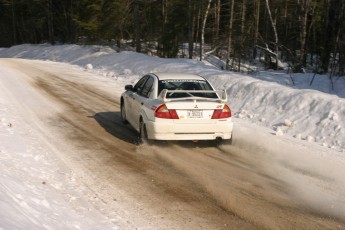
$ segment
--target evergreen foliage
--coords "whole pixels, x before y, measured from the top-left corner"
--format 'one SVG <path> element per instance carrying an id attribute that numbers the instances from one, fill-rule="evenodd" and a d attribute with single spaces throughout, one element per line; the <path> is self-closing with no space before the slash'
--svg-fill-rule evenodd
<path id="1" fill-rule="evenodd" d="M 278 61 L 282 60 L 291 63 L 291 69 L 298 71 L 308 68 L 316 72 L 330 72 L 337 74 L 344 75 L 345 67 L 345 1 L 333 0 L 212 0 L 210 9 L 206 18 L 206 27 L 202 28 L 208 0 L 56 0 L 0 0 L 0 46 L 5 47 L 25 43 L 55 43 L 104 44 L 114 40 L 119 47 L 122 40 L 132 41 L 137 51 L 146 52 L 150 49 L 162 57 L 177 57 L 181 55 L 180 48 L 184 47 L 183 56 L 196 57 L 200 54 L 204 54 L 203 50 L 198 49 L 203 36 L 207 51 L 212 52 L 225 60 L 229 52 L 228 67 L 234 70 L 240 70 L 242 62 L 249 62 L 259 58 L 266 61 L 268 67 L 279 68 Z M 140 47 L 148 42 L 155 45 L 144 49 Z M 185 44 L 193 44 L 193 47 L 185 49 Z M 233 11 L 229 10 L 232 2 L 234 1 Z M 232 27 L 228 26 L 232 17 Z"/>

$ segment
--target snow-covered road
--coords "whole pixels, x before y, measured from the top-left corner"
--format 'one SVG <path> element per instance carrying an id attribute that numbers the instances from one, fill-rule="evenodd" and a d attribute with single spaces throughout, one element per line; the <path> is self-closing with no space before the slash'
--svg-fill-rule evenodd
<path id="1" fill-rule="evenodd" d="M 241 229 L 265 228 L 274 229 L 291 228 L 306 229 L 345 228 L 345 202 L 344 159 L 335 155 L 340 153 L 318 145 L 285 136 L 272 135 L 271 130 L 249 124 L 236 118 L 234 145 L 215 148 L 204 143 L 163 143 L 156 146 L 136 145 L 137 134 L 129 127 L 121 124 L 119 110 L 119 99 L 122 89 L 115 81 L 88 73 L 75 66 L 61 63 L 12 59 L 0 59 L 0 116 L 1 121 L 0 134 L 0 196 L 0 229 L 28 229 L 32 228 L 59 229 Z"/>

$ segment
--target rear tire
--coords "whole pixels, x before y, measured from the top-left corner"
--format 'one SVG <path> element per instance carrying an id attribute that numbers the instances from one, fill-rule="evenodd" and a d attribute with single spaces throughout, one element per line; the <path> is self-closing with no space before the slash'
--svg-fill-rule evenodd
<path id="1" fill-rule="evenodd" d="M 152 142 L 148 139 L 146 127 L 145 123 L 141 120 L 140 123 L 140 129 L 139 136 L 140 134 L 139 140 L 139 144 L 145 144 L 145 143 L 150 145 L 151 143 Z"/>
<path id="2" fill-rule="evenodd" d="M 233 139 L 231 136 L 231 139 L 227 139 L 223 140 L 225 139 L 219 140 L 215 140 L 215 144 L 217 148 L 218 147 L 226 145 L 232 145 L 232 141 Z"/>
<path id="3" fill-rule="evenodd" d="M 123 124 L 128 124 L 127 117 L 126 119 L 125 105 L 123 100 L 121 103 L 121 120 Z"/>

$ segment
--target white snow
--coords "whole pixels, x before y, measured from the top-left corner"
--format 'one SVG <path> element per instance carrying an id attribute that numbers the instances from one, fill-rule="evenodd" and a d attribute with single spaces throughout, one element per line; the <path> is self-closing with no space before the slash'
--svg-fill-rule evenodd
<path id="1" fill-rule="evenodd" d="M 317 75 L 312 85 L 309 84 L 314 74 L 310 73 L 293 75 L 295 86 L 291 84 L 290 75 L 279 71 L 259 71 L 248 74 L 243 74 L 219 70 L 214 67 L 199 61 L 186 59 L 164 59 L 127 51 L 119 53 L 109 47 L 96 46 L 65 45 L 53 46 L 45 45 L 22 45 L 0 50 L 0 57 L 9 57 L 55 61 L 68 63 L 79 66 L 100 75 L 116 80 L 120 86 L 135 83 L 139 77 L 148 72 L 185 72 L 196 73 L 207 78 L 216 88 L 227 90 L 230 105 L 235 117 L 270 128 L 275 131 L 279 125 L 284 134 L 291 136 L 299 136 L 303 139 L 311 141 L 311 137 L 323 147 L 326 143 L 339 151 L 345 151 L 345 77 L 333 78 L 335 90 L 331 90 L 331 85 L 329 77 L 325 75 Z"/>
<path id="2" fill-rule="evenodd" d="M 163 59 L 133 52 L 117 52 L 108 47 L 96 46 L 61 45 L 54 46 L 48 45 L 31 45 L 27 44 L 0 49 L 0 57 L 32 59 L 67 63 L 78 66 L 81 71 L 86 71 L 113 80 L 120 89 L 127 84 L 133 84 L 144 74 L 150 72 L 185 72 L 196 73 L 206 78 L 218 89 L 226 89 L 228 94 L 228 103 L 232 109 L 233 115 L 240 123 L 254 123 L 256 126 L 271 130 L 273 135 L 293 137 L 296 142 L 311 144 L 321 152 L 327 151 L 328 157 L 333 158 L 340 163 L 345 161 L 345 78 L 334 78 L 335 89 L 331 90 L 329 76 L 316 76 L 312 86 L 309 83 L 314 74 L 297 74 L 293 76 L 296 86 L 291 85 L 290 76 L 284 72 L 268 71 L 259 71 L 248 74 L 237 73 L 220 70 L 206 63 L 187 59 Z M 58 159 L 52 158 L 54 149 L 35 135 L 32 126 L 22 121 L 20 112 L 11 103 L 13 99 L 9 97 L 2 82 L 7 77 L 13 77 L 13 73 L 9 73 L 0 66 L 0 211 L 0 228 L 13 229 L 110 229 L 117 228 L 93 207 L 83 200 L 81 193 L 82 189 L 75 189 L 79 184 L 73 180 L 73 172 L 64 170 L 59 164 Z"/>
<path id="3" fill-rule="evenodd" d="M 74 175 L 73 171 L 66 171 L 66 167 L 62 167 L 60 161 L 55 156 L 54 148 L 37 134 L 41 128 L 33 123 L 28 123 L 23 114 L 27 117 L 32 116 L 28 110 L 24 111 L 8 93 L 16 91 L 16 95 L 21 98 L 26 96 L 26 92 L 20 90 L 25 86 L 18 81 L 15 88 L 6 88 L 5 79 L 14 79 L 17 77 L 13 73 L 7 72 L 0 64 L 0 182 L 0 229 L 117 229 L 108 219 L 103 216 L 85 200 L 83 192 L 83 187 L 75 181 Z M 28 106 L 34 107 L 39 110 L 44 105 L 35 103 L 35 98 L 31 98 L 32 102 Z M 39 100 L 41 104 L 43 100 Z"/>

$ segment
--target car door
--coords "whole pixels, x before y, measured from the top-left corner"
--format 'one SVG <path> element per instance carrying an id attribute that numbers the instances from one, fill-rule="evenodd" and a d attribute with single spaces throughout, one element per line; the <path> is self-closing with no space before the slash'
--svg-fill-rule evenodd
<path id="1" fill-rule="evenodd" d="M 154 81 L 154 79 L 152 76 L 148 76 L 148 78 L 143 87 L 137 90 L 135 95 L 134 96 L 134 100 L 132 101 L 133 105 L 133 119 L 134 127 L 139 130 L 139 128 L 140 122 L 139 124 L 142 108 L 147 101 L 148 100 L 149 100 L 153 85 Z"/>
<path id="2" fill-rule="evenodd" d="M 144 76 L 135 84 L 132 91 L 128 91 L 128 97 L 126 105 L 126 113 L 128 122 L 135 128 L 136 128 L 135 116 L 134 116 L 136 109 L 137 111 L 136 105 L 137 107 L 137 103 L 135 103 L 137 92 L 140 92 L 144 86 L 148 78 L 148 76 Z"/>

